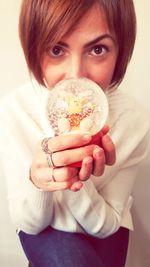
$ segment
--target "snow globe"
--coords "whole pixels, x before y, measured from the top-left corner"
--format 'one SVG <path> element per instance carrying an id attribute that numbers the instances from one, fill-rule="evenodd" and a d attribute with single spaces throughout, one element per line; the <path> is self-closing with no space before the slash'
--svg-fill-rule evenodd
<path id="1" fill-rule="evenodd" d="M 58 83 L 52 88 L 51 88 L 47 103 L 47 109 L 46 107 L 48 121 L 50 126 L 53 130 L 55 136 L 65 134 L 72 134 L 83 133 L 87 134 L 92 135 L 92 139 L 91 143 L 99 144 L 99 137 L 97 138 L 97 134 L 102 128 L 105 124 L 108 116 L 108 103 L 106 94 L 103 91 L 96 83 L 88 79 L 84 78 L 80 78 L 78 79 L 70 79 L 64 80 Z"/>

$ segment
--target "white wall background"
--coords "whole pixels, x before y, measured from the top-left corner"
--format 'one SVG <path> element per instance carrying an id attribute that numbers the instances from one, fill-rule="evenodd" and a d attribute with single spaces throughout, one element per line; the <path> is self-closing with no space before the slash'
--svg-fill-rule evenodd
<path id="1" fill-rule="evenodd" d="M 8 93 L 11 89 L 16 87 L 28 80 L 28 73 L 18 37 L 18 17 L 21 0 L 0 0 L 0 97 Z M 150 17 L 149 12 L 150 8 L 150 4 L 149 0 L 135 0 L 135 5 L 137 13 L 138 23 L 138 35 L 134 55 L 129 67 L 126 77 L 122 85 L 124 90 L 126 90 L 138 99 L 148 112 L 150 115 L 150 31 Z M 150 168 L 149 164 L 150 152 L 147 158 L 141 167 L 138 177 L 134 192 L 135 198 L 135 203 L 133 208 L 133 212 L 135 225 L 135 231 L 131 234 L 129 252 L 127 267 L 150 267 L 150 182 Z M 18 241 L 13 225 L 11 224 L 7 208 L 6 195 L 6 190 L 4 184 L 3 177 L 0 177 L 0 221 L 1 225 L 0 230 L 0 266 L 7 267 L 13 266 L 16 267 L 23 267 L 27 266 L 27 262 Z"/>

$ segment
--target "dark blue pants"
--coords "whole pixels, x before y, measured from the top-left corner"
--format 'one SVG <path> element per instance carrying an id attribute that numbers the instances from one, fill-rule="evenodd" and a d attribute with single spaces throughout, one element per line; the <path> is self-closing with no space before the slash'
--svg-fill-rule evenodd
<path id="1" fill-rule="evenodd" d="M 104 239 L 100 239 L 89 236 L 82 234 L 75 233 L 71 233 L 55 230 L 49 227 L 37 235 L 30 235 L 25 233 L 21 231 L 19 235 L 20 240 L 26 255 L 32 267 L 124 267 L 126 258 L 128 244 L 129 232 L 126 228 L 120 228 L 116 233 Z"/>

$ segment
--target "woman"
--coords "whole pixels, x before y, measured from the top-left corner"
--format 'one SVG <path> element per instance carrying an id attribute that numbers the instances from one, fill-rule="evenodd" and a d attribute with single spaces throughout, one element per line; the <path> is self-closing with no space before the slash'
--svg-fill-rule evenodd
<path id="1" fill-rule="evenodd" d="M 32 82 L 20 88 L 1 101 L 0 115 L 1 119 L 1 152 L 2 158 L 1 169 L 7 181 L 9 206 L 12 219 L 18 231 L 21 242 L 27 257 L 32 266 L 40 267 L 76 267 L 90 266 L 95 267 L 124 267 L 128 244 L 129 230 L 133 228 L 130 210 L 132 203 L 132 191 L 138 169 L 138 165 L 145 156 L 148 130 L 148 120 L 145 114 L 135 102 L 117 88 L 123 78 L 134 47 L 136 22 L 133 4 L 131 0 L 122 1 L 80 0 L 46 0 L 23 0 L 20 17 L 20 38 L 30 73 L 36 78 Z M 60 81 L 72 78 L 87 78 L 98 84 L 107 95 L 110 113 L 107 123 L 109 127 L 104 127 L 100 133 L 101 147 L 90 144 L 91 136 L 77 135 L 58 136 L 54 137 L 45 120 L 45 106 L 49 90 Z M 82 160 L 81 168 L 74 167 L 69 165 Z M 47 156 L 48 152 L 50 156 L 49 161 Z"/>

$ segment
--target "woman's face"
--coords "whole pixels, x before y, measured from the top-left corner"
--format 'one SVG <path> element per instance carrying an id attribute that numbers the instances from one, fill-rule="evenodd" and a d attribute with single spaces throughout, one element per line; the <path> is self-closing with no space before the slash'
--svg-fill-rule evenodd
<path id="1" fill-rule="evenodd" d="M 74 78 L 82 78 L 84 77 L 92 80 L 98 84 L 103 90 L 107 89 L 111 82 L 114 71 L 117 58 L 118 50 L 114 35 L 110 31 L 107 24 L 106 18 L 103 12 L 95 5 L 79 22 L 72 32 L 68 34 L 55 45 L 48 53 L 44 55 L 43 59 L 42 64 L 43 75 L 47 85 L 49 88 L 53 86 L 58 82 L 65 79 Z"/>

